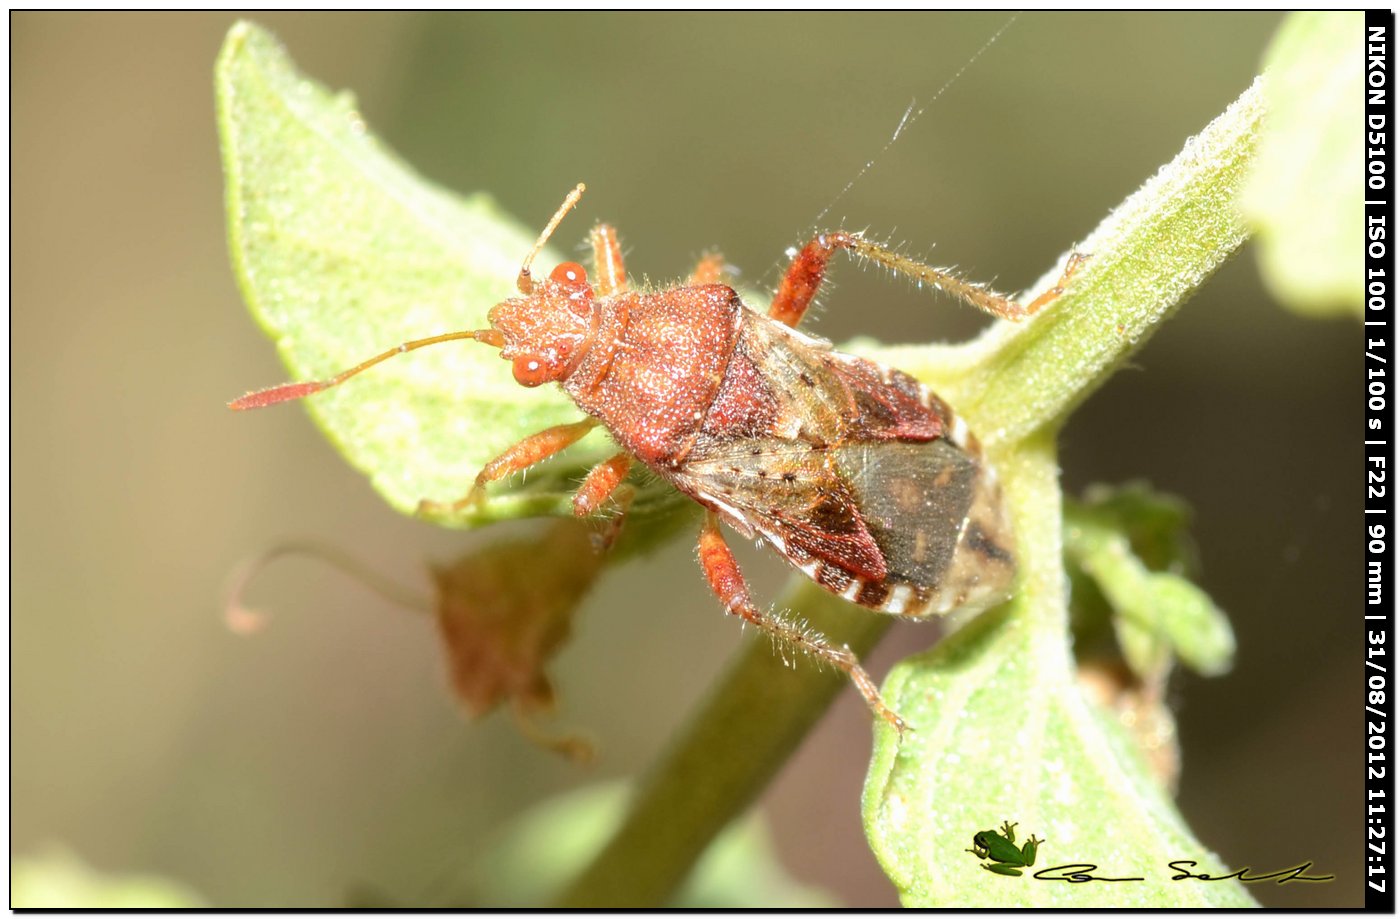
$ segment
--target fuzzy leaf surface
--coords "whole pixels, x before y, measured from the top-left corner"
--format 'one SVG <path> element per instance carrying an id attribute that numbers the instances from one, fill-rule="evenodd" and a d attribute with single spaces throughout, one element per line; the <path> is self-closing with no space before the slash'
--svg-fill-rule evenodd
<path id="1" fill-rule="evenodd" d="M 496 302 L 514 295 L 514 278 L 537 233 L 508 218 L 485 194 L 461 198 L 420 178 L 369 132 L 349 93 L 334 94 L 298 72 L 275 37 L 250 23 L 231 29 L 215 68 L 231 257 L 246 301 L 296 380 L 323 379 L 404 341 L 450 331 L 487 328 L 486 313 Z M 485 462 L 514 441 L 551 425 L 577 420 L 580 414 L 557 387 L 521 388 L 494 349 L 472 342 L 454 342 L 399 356 L 347 383 L 305 400 L 312 417 L 336 446 L 394 508 L 412 514 L 421 498 L 448 501 L 461 497 Z M 525 486 L 513 481 L 493 491 L 492 500 L 448 522 L 461 525 L 561 510 L 584 467 L 608 455 L 607 437 L 595 433 L 557 460 L 532 471 Z M 551 266 L 556 260 L 546 251 L 538 263 Z"/>

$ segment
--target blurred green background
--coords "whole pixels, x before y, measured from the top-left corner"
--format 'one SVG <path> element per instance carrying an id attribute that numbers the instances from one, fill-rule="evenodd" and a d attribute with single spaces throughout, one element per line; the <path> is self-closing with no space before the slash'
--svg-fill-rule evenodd
<path id="1" fill-rule="evenodd" d="M 425 559 L 447 560 L 508 530 L 453 534 L 389 512 L 295 409 L 235 417 L 222 402 L 285 375 L 245 312 L 228 267 L 210 71 L 232 15 L 18 14 L 12 16 L 13 241 L 12 843 L 20 856 L 60 843 L 103 870 L 164 873 L 226 906 L 333 906 L 366 889 L 407 905 L 439 904 L 515 814 L 555 793 L 645 769 L 742 640 L 705 589 L 687 539 L 604 577 L 557 666 L 565 723 L 593 731 L 602 759 L 581 769 L 530 746 L 501 715 L 468 725 L 444 692 L 440 657 L 428 625 L 319 567 L 282 562 L 257 583 L 251 600 L 274 613 L 272 628 L 249 640 L 229 634 L 220 616 L 222 581 L 239 560 L 291 535 L 330 540 L 401 580 L 422 585 Z M 427 176 L 459 191 L 487 190 L 529 227 L 538 226 L 577 180 L 591 189 L 560 247 L 602 218 L 621 228 L 634 274 L 679 277 L 705 248 L 719 247 L 752 284 L 773 285 L 789 247 L 884 145 L 911 100 L 927 103 L 1009 17 L 1005 15 L 262 15 L 304 70 L 326 85 L 355 90 L 370 126 Z M 1185 751 L 1180 806 L 1197 835 L 1229 864 L 1272 870 L 1310 859 L 1336 883 L 1251 889 L 1266 905 L 1360 905 L 1359 490 L 1360 382 L 1354 321 L 1304 321 L 1269 302 L 1248 252 L 1224 268 L 1067 427 L 1062 457 L 1068 489 L 1143 477 L 1193 504 L 1206 590 L 1232 615 L 1240 646 L 1235 671 L 1216 681 L 1179 676 L 1172 695 Z M 1248 85 L 1278 18 L 1275 14 L 1022 15 L 837 203 L 824 222 L 872 229 L 1009 290 L 1030 283 Z M 761 801 L 787 870 L 856 906 L 896 904 L 859 830 L 858 796 L 869 752 L 869 715 L 848 691 Z M 966 337 L 983 319 L 844 263 L 811 328 L 838 341 L 863 333 L 894 342 Z M 875 672 L 928 644 L 930 629 L 900 624 L 868 663 Z M 786 571 L 771 555 L 742 556 L 759 597 L 772 597 Z"/>

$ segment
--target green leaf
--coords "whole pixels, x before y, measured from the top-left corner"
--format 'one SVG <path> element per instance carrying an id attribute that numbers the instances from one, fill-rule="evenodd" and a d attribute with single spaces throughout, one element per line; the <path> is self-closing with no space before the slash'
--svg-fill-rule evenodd
<path id="1" fill-rule="evenodd" d="M 1136 485 L 1112 492 L 1101 488 L 1092 491 L 1086 503 L 1065 501 L 1065 558 L 1091 577 L 1116 614 L 1113 624 L 1124 656 L 1136 675 L 1145 679 L 1163 678 L 1177 657 L 1202 675 L 1219 675 L 1230 668 L 1235 647 L 1234 637 L 1227 618 L 1205 593 L 1183 576 L 1194 553 L 1185 534 L 1187 514 L 1184 504 Z"/>
<path id="2" fill-rule="evenodd" d="M 1278 301 L 1299 312 L 1317 315 L 1361 313 L 1363 299 L 1361 257 L 1363 249 L 1364 201 L 1362 184 L 1364 17 L 1361 12 L 1311 12 L 1292 13 L 1279 29 L 1265 56 L 1266 95 L 1269 117 L 1261 141 L 1256 167 L 1242 202 L 1247 216 L 1258 232 L 1258 256 L 1262 277 Z"/>
<path id="3" fill-rule="evenodd" d="M 1234 635 L 1226 616 L 1200 588 L 1186 579 L 1167 573 L 1155 573 L 1148 578 L 1147 592 L 1155 609 L 1155 622 L 1163 631 L 1177 656 L 1189 667 L 1204 676 L 1216 676 L 1227 672 L 1232 665 L 1235 646 Z"/>
<path id="4" fill-rule="evenodd" d="M 185 886 L 158 876 L 135 874 L 112 874 L 96 871 L 70 852 L 58 849 L 37 857 L 14 859 L 11 863 L 11 907 L 15 909 L 108 910 L 133 909 L 200 909 L 206 906 L 199 896 Z"/>
<path id="5" fill-rule="evenodd" d="M 527 908 L 543 906 L 600 845 L 620 822 L 628 799 L 628 788 L 620 783 L 587 787 L 541 803 L 517 819 L 490 852 L 471 867 L 469 900 L 478 908 Z M 795 882 L 779 864 L 765 823 L 756 815 L 731 825 L 697 863 L 693 873 L 678 892 L 672 906 L 690 909 L 778 908 L 821 909 L 838 905 L 822 890 Z"/>
<path id="6" fill-rule="evenodd" d="M 485 194 L 460 199 L 416 175 L 370 134 L 349 93 L 336 95 L 298 73 L 275 38 L 256 26 L 241 22 L 229 32 L 216 66 L 216 87 L 232 260 L 246 301 L 297 380 L 324 378 L 409 339 L 458 330 L 485 328 L 488 308 L 514 293 L 514 278 L 537 233 L 510 221 Z M 413 513 L 420 499 L 451 500 L 461 497 L 486 461 L 520 438 L 554 424 L 577 420 L 580 413 L 557 387 L 521 388 L 494 349 L 472 342 L 439 345 L 391 360 L 347 384 L 307 399 L 312 416 L 352 464 L 369 476 L 375 489 L 400 512 Z M 505 486 L 486 503 L 451 523 L 465 524 L 532 513 L 561 512 L 583 467 L 608 455 L 606 437 L 595 433 L 560 460 L 531 471 L 527 486 Z"/>
<path id="7" fill-rule="evenodd" d="M 1059 544 L 1057 468 L 1049 436 L 1019 448 L 1011 475 L 1006 477 L 1007 496 L 1022 527 L 1021 542 L 1037 548 L 1024 558 L 1023 585 L 1010 605 L 979 617 L 927 653 L 897 664 L 884 685 L 885 699 L 916 727 L 902 739 L 880 730 L 863 800 L 868 838 L 907 907 L 1212 907 L 1253 905 L 1236 882 L 1174 883 L 1168 861 L 1191 858 L 1212 875 L 1229 873 L 1218 859 L 1195 840 L 1131 738 L 1104 718 L 1080 693 L 1064 632 L 1064 572 L 1058 558 L 1040 554 Z M 968 850 L 974 833 L 996 828 L 1008 820 L 1019 824 L 1019 834 L 1043 838 L 1034 870 L 1071 863 L 1093 863 L 1099 877 L 1142 877 L 1140 882 L 1074 884 L 992 874 Z"/>
<path id="8" fill-rule="evenodd" d="M 1176 496 L 1156 491 L 1142 481 L 1115 486 L 1094 485 L 1086 489 L 1082 502 L 1067 498 L 1065 512 L 1067 528 L 1086 515 L 1121 532 L 1130 540 L 1132 552 L 1154 571 L 1171 571 L 1194 576 L 1199 567 L 1196 547 L 1190 537 L 1189 529 L 1192 513 L 1186 502 Z"/>

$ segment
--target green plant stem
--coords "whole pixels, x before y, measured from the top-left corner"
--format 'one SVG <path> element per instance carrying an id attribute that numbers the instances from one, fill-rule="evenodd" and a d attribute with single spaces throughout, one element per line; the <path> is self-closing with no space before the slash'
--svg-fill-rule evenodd
<path id="1" fill-rule="evenodd" d="M 800 660 L 791 668 L 766 637 L 752 639 L 703 705 L 635 793 L 626 822 L 589 867 L 554 904 L 561 908 L 617 908 L 653 906 L 668 901 L 713 838 L 733 819 L 741 814 L 788 758 L 848 681 L 844 674 Z M 805 618 L 837 644 L 848 644 L 858 654 L 866 654 L 889 628 L 890 620 L 860 611 L 804 579 L 791 585 L 777 602 L 777 608 L 801 609 Z M 716 756 L 716 751 L 733 751 L 733 756 Z"/>
<path id="2" fill-rule="evenodd" d="M 980 434 L 1011 493 L 1039 487 L 1045 494 L 1033 507 L 1058 523 L 1021 526 L 1021 557 L 1035 560 L 1036 577 L 1060 579 L 1059 499 L 1052 449 L 1044 444 L 1062 420 L 1247 238 L 1234 204 L 1253 156 L 1264 108 L 1258 81 L 1108 218 L 1078 247 L 1093 257 L 1074 279 L 1071 289 L 1044 313 L 1025 325 L 998 324 L 978 340 L 959 347 L 867 348 L 863 351 L 915 374 L 947 395 Z M 801 663 L 790 672 L 765 642 L 753 642 L 639 788 L 623 825 L 556 905 L 563 907 L 658 906 L 665 903 L 716 833 L 754 800 L 842 687 L 844 678 Z M 819 628 L 862 653 L 888 628 L 885 619 L 856 611 L 807 583 L 789 589 L 778 605 L 800 609 Z M 1063 616 L 1025 624 L 1045 640 L 1065 642 Z M 1012 481 L 1020 473 L 1032 473 L 1039 485 Z M 1053 268 L 1036 290 L 1052 285 L 1060 269 Z M 1065 681 L 1069 683 L 1071 661 L 1064 655 Z"/>

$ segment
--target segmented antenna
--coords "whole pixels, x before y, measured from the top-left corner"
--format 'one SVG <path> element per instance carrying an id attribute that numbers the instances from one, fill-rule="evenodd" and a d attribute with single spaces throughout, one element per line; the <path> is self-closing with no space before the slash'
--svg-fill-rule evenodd
<path id="1" fill-rule="evenodd" d="M 391 357 L 427 346 L 449 341 L 471 339 L 500 348 L 504 346 L 504 338 L 501 332 L 490 329 L 448 333 L 427 338 L 410 341 L 375 356 L 351 368 L 325 380 L 288 383 L 252 392 L 228 403 L 228 408 L 239 411 L 265 407 L 301 398 L 335 386 Z"/>
<path id="2" fill-rule="evenodd" d="M 524 261 L 517 280 L 517 288 L 522 294 L 529 295 L 533 292 L 533 281 L 530 270 L 534 259 L 543 248 L 547 241 L 566 215 L 579 201 L 586 188 L 585 183 L 579 183 L 567 196 L 544 229 Z"/>

